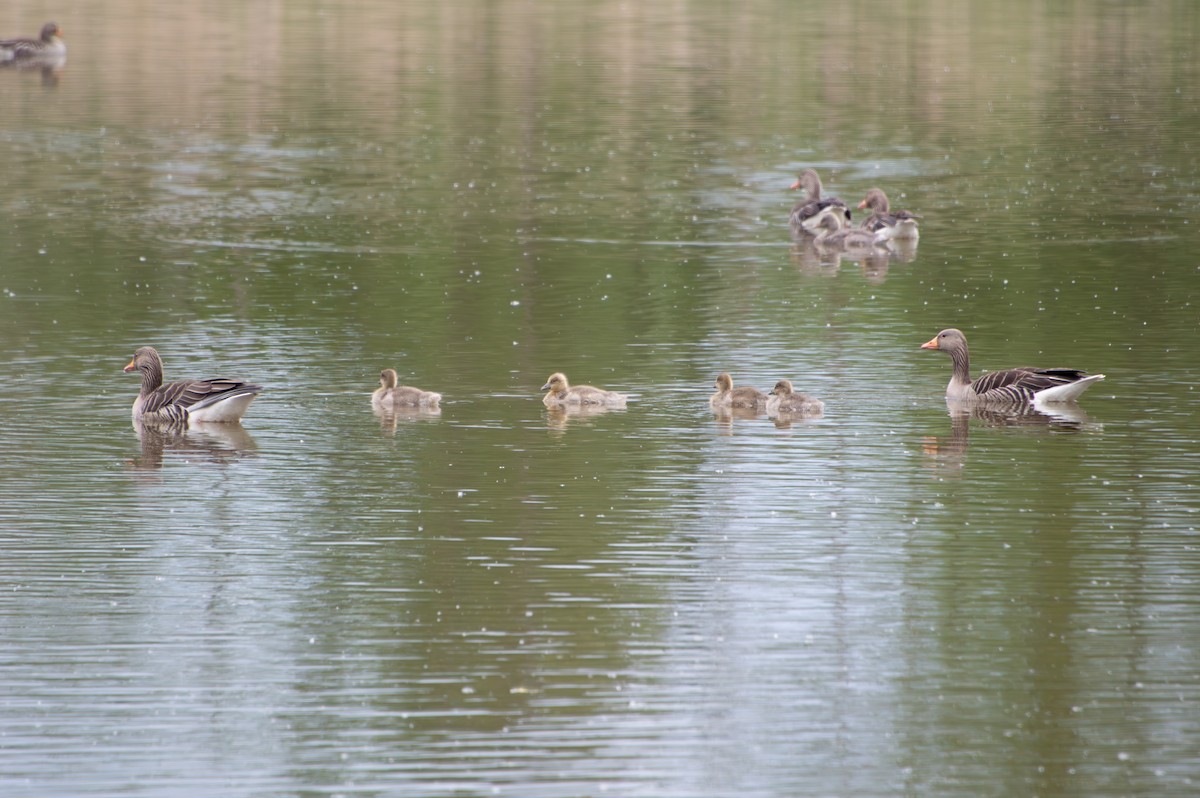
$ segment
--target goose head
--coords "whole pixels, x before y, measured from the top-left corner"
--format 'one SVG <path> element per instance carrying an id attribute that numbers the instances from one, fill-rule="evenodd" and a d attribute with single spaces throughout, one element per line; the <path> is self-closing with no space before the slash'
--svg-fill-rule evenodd
<path id="1" fill-rule="evenodd" d="M 809 199 L 819 200 L 821 195 L 822 185 L 819 177 L 816 171 L 810 168 L 805 170 L 798 175 L 798 179 L 790 188 L 793 190 L 803 189 Z"/>
<path id="2" fill-rule="evenodd" d="M 777 396 L 787 396 L 793 394 L 794 391 L 792 383 L 786 379 L 781 379 L 776 384 L 770 393 L 771 394 Z"/>
<path id="3" fill-rule="evenodd" d="M 858 209 L 865 209 L 869 208 L 878 213 L 887 213 L 889 210 L 889 201 L 884 191 L 878 188 L 870 188 L 864 198 L 857 206 Z"/>
<path id="4" fill-rule="evenodd" d="M 922 349 L 945 351 L 953 355 L 956 352 L 967 352 L 967 343 L 964 335 L 959 329 L 949 328 L 940 332 L 929 341 L 921 345 Z"/>
<path id="5" fill-rule="evenodd" d="M 162 370 L 162 362 L 158 352 L 152 347 L 147 346 L 137 349 L 131 361 L 123 368 L 123 372 L 128 373 L 135 371 L 146 372 L 156 372 L 161 374 Z"/>

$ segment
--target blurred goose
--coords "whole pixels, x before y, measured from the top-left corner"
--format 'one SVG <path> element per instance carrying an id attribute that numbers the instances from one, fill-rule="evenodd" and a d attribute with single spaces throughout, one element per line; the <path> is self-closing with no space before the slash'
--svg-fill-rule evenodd
<path id="1" fill-rule="evenodd" d="M 967 342 L 962 331 L 951 328 L 942 331 L 931 340 L 921 345 L 922 349 L 945 351 L 953 362 L 953 373 L 945 394 L 950 401 L 968 403 L 979 402 L 1016 405 L 1073 402 L 1094 383 L 1104 379 L 1102 374 L 1086 376 L 1084 371 L 1063 368 L 1043 369 L 1024 367 L 986 373 L 976 380 L 971 381 Z"/>
<path id="2" fill-rule="evenodd" d="M 23 38 L 17 38 L 5 40 L 0 40 L 0 61 L 10 61 L 19 59 L 40 58 L 54 58 L 66 56 L 66 46 L 61 37 L 61 29 L 53 22 L 48 22 L 42 27 L 39 39 Z"/>
<path id="3" fill-rule="evenodd" d="M 786 379 L 780 379 L 770 393 L 770 397 L 767 403 L 767 412 L 772 415 L 783 413 L 798 415 L 817 416 L 823 415 L 824 403 L 820 400 L 801 392 L 794 391 L 792 383 Z"/>
<path id="4" fill-rule="evenodd" d="M 558 372 L 551 375 L 540 389 L 548 391 L 543 398 L 543 404 L 550 407 L 591 406 L 624 407 L 627 401 L 627 395 L 586 385 L 571 386 L 564 373 Z"/>
<path id="5" fill-rule="evenodd" d="M 839 247 L 846 249 L 863 249 L 872 248 L 886 241 L 887 235 L 883 232 L 873 232 L 860 228 L 842 227 L 837 217 L 833 215 L 825 215 L 821 220 L 817 228 L 814 243 L 821 245 Z"/>
<path id="6" fill-rule="evenodd" d="M 873 212 L 861 222 L 861 228 L 873 232 L 886 231 L 888 238 L 913 241 L 919 238 L 917 219 L 922 218 L 906 210 L 890 212 L 888 198 L 880 188 L 871 188 L 857 207 L 861 209 L 869 209 Z"/>
<path id="7" fill-rule="evenodd" d="M 828 217 L 836 219 L 839 227 L 849 226 L 851 219 L 851 211 L 842 200 L 835 197 L 821 198 L 822 185 L 816 170 L 806 169 L 798 176 L 798 180 L 790 188 L 794 190 L 803 189 L 806 194 L 806 199 L 795 205 L 789 216 L 789 221 L 793 228 L 809 233 L 815 233 L 823 218 Z"/>
<path id="8" fill-rule="evenodd" d="M 132 415 L 135 420 L 186 424 L 194 422 L 239 422 L 247 407 L 262 390 L 262 386 L 224 378 L 204 380 L 182 380 L 163 385 L 163 364 L 158 352 L 152 347 L 140 347 L 123 371 L 127 373 L 137 371 L 141 373 L 141 390 L 132 407 Z"/>
<path id="9" fill-rule="evenodd" d="M 414 387 L 398 385 L 398 374 L 394 369 L 388 368 L 380 372 L 380 387 L 373 392 L 372 399 L 372 405 L 377 409 L 386 411 L 401 407 L 410 407 L 433 408 L 438 407 L 442 397 L 440 393 L 425 391 Z"/>
<path id="10" fill-rule="evenodd" d="M 737 408 L 764 409 L 767 405 L 769 397 L 760 391 L 750 386 L 744 386 L 734 389 L 731 375 L 727 372 L 723 372 L 716 377 L 715 385 L 717 392 L 710 397 L 710 405 L 715 409 Z"/>

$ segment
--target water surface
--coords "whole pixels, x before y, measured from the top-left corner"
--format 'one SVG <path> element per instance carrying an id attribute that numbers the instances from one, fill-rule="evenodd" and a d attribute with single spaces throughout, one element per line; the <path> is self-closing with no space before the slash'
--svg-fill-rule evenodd
<path id="1" fill-rule="evenodd" d="M 1193 795 L 1199 775 L 1197 385 L 1197 10 L 1187 3 L 1061 7 L 932 2 L 814 17 L 803 4 L 428 4 L 360 2 L 336 6 L 219 3 L 173 9 L 79 2 L 55 12 L 71 51 L 61 71 L 0 69 L 8 120 L 0 134 L 10 189 L 0 203 L 0 541 L 0 791 L 13 796 L 158 795 Z M 853 204 L 873 185 L 924 217 L 919 246 L 866 262 L 817 253 L 790 237 L 788 184 L 806 166 Z M 949 360 L 917 347 L 949 325 L 967 330 L 976 371 L 1031 363 L 1105 373 L 1077 408 L 1054 416 L 954 415 L 943 402 Z M 239 427 L 164 435 L 130 425 L 136 381 L 120 369 L 143 344 L 160 348 L 169 377 L 240 376 L 268 386 Z M 827 402 L 818 421 L 715 416 L 706 405 L 717 372 L 766 390 L 783 376 Z M 542 407 L 537 386 L 557 372 L 632 395 L 628 409 L 562 416 Z M 378 419 L 368 401 L 382 367 L 445 396 L 441 413 Z M 3 35 L 36 32 L 46 12 L 17 2 Z"/>

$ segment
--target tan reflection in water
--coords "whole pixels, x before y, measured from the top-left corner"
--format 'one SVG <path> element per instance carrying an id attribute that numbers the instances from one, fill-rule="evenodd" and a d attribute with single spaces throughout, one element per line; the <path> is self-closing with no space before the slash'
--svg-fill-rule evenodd
<path id="1" fill-rule="evenodd" d="M 425 420 L 432 420 L 440 418 L 442 411 L 439 406 L 427 407 L 402 407 L 385 408 L 373 407 L 373 412 L 379 420 L 381 430 L 392 434 L 396 431 L 399 421 L 403 420 L 409 422 Z"/>
<path id="2" fill-rule="evenodd" d="M 548 430 L 564 434 L 570 424 L 586 424 L 598 417 L 610 412 L 623 412 L 625 407 L 609 407 L 601 405 L 557 405 L 545 407 Z"/>

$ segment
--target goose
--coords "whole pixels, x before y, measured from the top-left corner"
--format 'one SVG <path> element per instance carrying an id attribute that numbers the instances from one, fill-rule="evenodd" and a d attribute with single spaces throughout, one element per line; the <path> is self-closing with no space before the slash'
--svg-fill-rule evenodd
<path id="1" fill-rule="evenodd" d="M 122 370 L 127 373 L 138 371 L 141 375 L 141 389 L 132 406 L 132 416 L 135 421 L 162 422 L 173 424 L 189 424 L 197 422 L 239 422 L 250 403 L 263 390 L 262 386 L 224 378 L 201 380 L 180 380 L 163 385 L 163 363 L 156 348 L 145 346 L 137 349 L 131 361 Z"/>
<path id="2" fill-rule="evenodd" d="M 564 373 L 556 372 L 550 376 L 540 390 L 548 391 L 543 398 L 543 404 L 548 407 L 598 406 L 613 407 L 625 407 L 627 400 L 627 395 L 598 388 L 588 385 L 571 386 Z"/>
<path id="3" fill-rule="evenodd" d="M 836 215 L 827 215 L 822 217 L 817 229 L 814 241 L 817 245 L 832 246 L 847 249 L 860 249 L 873 248 L 877 245 L 885 242 L 887 238 L 886 233 L 869 231 L 861 228 L 842 227 Z"/>
<path id="4" fill-rule="evenodd" d="M 722 372 L 717 377 L 714 384 L 718 391 L 710 397 L 710 405 L 715 409 L 740 408 L 746 408 L 758 410 L 764 409 L 767 405 L 769 397 L 755 388 L 748 386 L 734 388 L 731 375 L 727 372 Z"/>
<path id="5" fill-rule="evenodd" d="M 834 197 L 821 198 L 822 185 L 816 170 L 807 169 L 800 173 L 796 182 L 790 188 L 794 190 L 803 189 L 806 194 L 806 199 L 796 204 L 790 212 L 789 221 L 792 227 L 806 233 L 815 233 L 823 218 L 830 217 L 836 219 L 839 227 L 848 226 L 851 220 L 851 211 L 841 199 Z"/>
<path id="6" fill-rule="evenodd" d="M 770 397 L 767 403 L 767 414 L 774 415 L 780 413 L 810 416 L 818 416 L 823 415 L 824 403 L 820 400 L 804 393 L 795 391 L 791 382 L 786 379 L 780 379 L 770 393 Z"/>
<path id="7" fill-rule="evenodd" d="M 860 223 L 862 228 L 873 232 L 886 231 L 886 238 L 914 241 L 920 237 L 916 220 L 922 217 L 905 210 L 890 212 L 887 195 L 880 188 L 871 188 L 857 207 L 861 209 L 869 209 L 873 212 Z"/>
<path id="8" fill-rule="evenodd" d="M 385 411 L 401 407 L 437 408 L 442 397 L 439 393 L 422 390 L 414 387 L 398 385 L 398 374 L 394 369 L 388 368 L 381 371 L 380 376 L 380 386 L 372 395 L 372 405 L 377 409 Z"/>
<path id="9" fill-rule="evenodd" d="M 1062 368 L 1044 369 L 1024 367 L 986 373 L 972 382 L 970 375 L 968 346 L 964 334 L 957 329 L 950 328 L 942 331 L 929 341 L 921 345 L 922 349 L 943 351 L 949 355 L 953 364 L 953 374 L 946 391 L 947 399 L 954 402 L 1003 404 L 1014 405 L 1073 402 L 1094 383 L 1105 379 L 1103 374 L 1086 376 L 1084 371 Z"/>
<path id="10" fill-rule="evenodd" d="M 48 59 L 66 56 L 66 46 L 61 38 L 62 32 L 56 23 L 48 22 L 42 27 L 39 39 L 23 38 L 16 38 L 5 40 L 0 40 L 0 61 L 9 61 L 21 59 L 42 58 Z"/>

